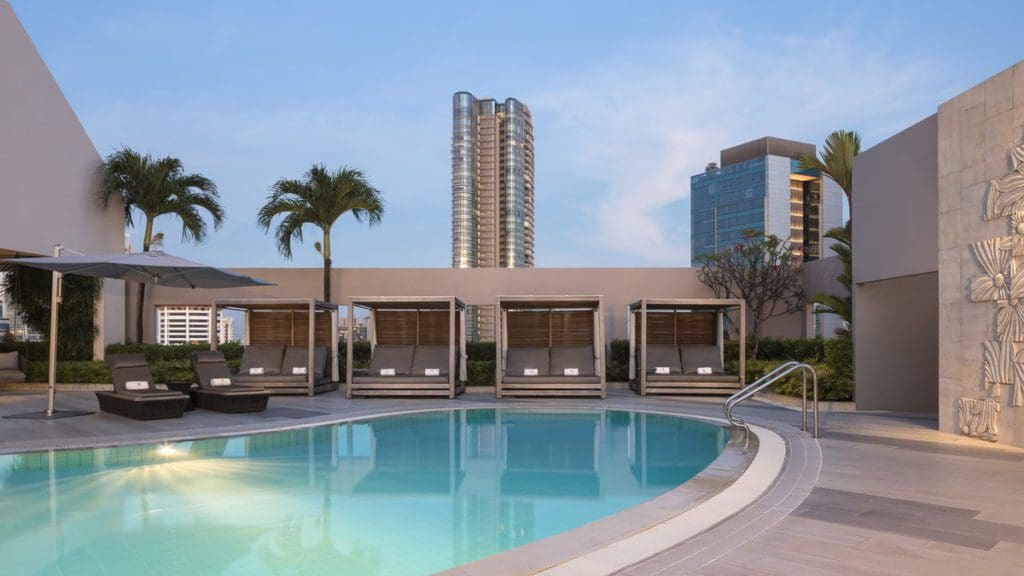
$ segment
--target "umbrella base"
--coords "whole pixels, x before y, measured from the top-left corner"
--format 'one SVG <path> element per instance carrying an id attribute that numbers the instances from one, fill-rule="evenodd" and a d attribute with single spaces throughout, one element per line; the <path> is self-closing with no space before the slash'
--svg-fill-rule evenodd
<path id="1" fill-rule="evenodd" d="M 4 418 L 11 419 L 46 420 L 53 420 L 94 414 L 96 412 L 90 411 L 62 410 L 55 410 L 49 413 L 45 411 L 39 411 L 15 414 L 4 416 Z"/>

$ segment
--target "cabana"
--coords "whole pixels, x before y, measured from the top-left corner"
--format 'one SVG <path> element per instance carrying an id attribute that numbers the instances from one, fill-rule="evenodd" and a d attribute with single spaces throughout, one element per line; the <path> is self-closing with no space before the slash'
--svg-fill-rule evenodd
<path id="1" fill-rule="evenodd" d="M 354 327 L 354 310 L 358 307 L 369 311 L 368 335 L 371 346 L 370 368 L 358 372 L 354 369 L 353 338 L 347 338 L 346 390 L 349 398 L 357 396 L 439 396 L 453 398 L 464 391 L 467 378 L 467 361 L 465 341 L 465 304 L 455 297 L 354 297 L 349 302 L 348 327 Z"/>
<path id="2" fill-rule="evenodd" d="M 496 397 L 511 396 L 586 396 L 605 397 L 604 336 L 604 316 L 601 296 L 499 296 L 497 300 L 496 345 Z"/>
<path id="3" fill-rule="evenodd" d="M 239 384 L 257 385 L 274 394 L 306 394 L 310 396 L 337 388 L 339 372 L 338 357 L 338 309 L 336 305 L 313 299 L 254 299 L 250 300 L 220 300 L 213 302 L 211 310 L 211 350 L 217 350 L 218 311 L 227 309 L 243 311 L 245 315 L 243 342 L 245 347 L 239 372 L 234 381 Z"/>
<path id="4" fill-rule="evenodd" d="M 744 385 L 745 363 L 745 302 L 740 299 L 644 299 L 629 305 L 630 387 L 639 395 L 662 394 L 729 395 Z M 724 369 L 724 323 L 726 311 L 737 310 L 739 339 L 738 354 L 738 375 L 727 374 Z"/>

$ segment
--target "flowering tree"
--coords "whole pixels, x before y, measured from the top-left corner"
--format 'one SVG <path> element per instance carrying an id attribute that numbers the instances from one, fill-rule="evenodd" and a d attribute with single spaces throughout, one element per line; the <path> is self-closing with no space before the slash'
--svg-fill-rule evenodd
<path id="1" fill-rule="evenodd" d="M 802 274 L 799 261 L 793 257 L 789 244 L 774 235 L 765 236 L 755 231 L 745 231 L 741 243 L 714 254 L 698 256 L 697 262 L 700 266 L 699 277 L 712 291 L 717 298 L 738 298 L 744 300 L 750 315 L 750 339 L 753 344 L 751 358 L 757 358 L 758 343 L 763 323 L 770 318 L 794 312 L 802 308 L 805 298 L 802 288 Z"/>

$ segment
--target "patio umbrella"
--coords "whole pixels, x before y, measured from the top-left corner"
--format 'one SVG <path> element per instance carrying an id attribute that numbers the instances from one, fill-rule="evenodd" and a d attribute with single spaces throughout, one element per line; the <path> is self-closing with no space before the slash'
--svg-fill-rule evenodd
<path id="1" fill-rule="evenodd" d="M 160 251 L 95 255 L 60 255 L 64 248 L 58 244 L 54 249 L 55 256 L 9 259 L 0 262 L 54 271 L 51 299 L 49 354 L 48 403 L 46 411 L 8 416 L 8 418 L 30 418 L 49 419 L 81 415 L 90 412 L 72 411 L 58 411 L 54 409 L 55 397 L 57 329 L 61 278 L 63 274 L 71 274 L 132 281 L 170 287 L 216 289 L 273 285 L 268 282 L 229 272 L 174 256 Z"/>

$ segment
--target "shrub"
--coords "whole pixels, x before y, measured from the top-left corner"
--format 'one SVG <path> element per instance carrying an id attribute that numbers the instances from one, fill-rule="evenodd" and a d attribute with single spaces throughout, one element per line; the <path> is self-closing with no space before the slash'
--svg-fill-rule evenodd
<path id="1" fill-rule="evenodd" d="M 626 365 L 628 370 L 629 354 L 629 341 L 626 339 L 617 339 L 611 341 L 608 359 L 609 362 Z"/>
<path id="2" fill-rule="evenodd" d="M 623 364 L 615 361 L 610 361 L 606 363 L 606 380 L 609 382 L 626 382 L 629 380 L 628 367 L 628 363 Z"/>
<path id="3" fill-rule="evenodd" d="M 496 361 L 496 346 L 494 342 L 485 342 L 466 342 L 467 357 L 472 361 Z"/>
<path id="4" fill-rule="evenodd" d="M 94 361 L 58 361 L 57 366 L 57 382 L 62 383 L 89 384 L 107 384 L 111 382 L 109 370 L 104 362 Z M 30 361 L 28 378 L 28 382 L 48 382 L 48 362 L 40 362 Z"/>
<path id="5" fill-rule="evenodd" d="M 474 360 L 470 359 L 467 364 L 467 368 L 468 386 L 495 386 L 495 381 L 496 360 Z"/>
<path id="6" fill-rule="evenodd" d="M 208 351 L 210 348 L 209 344 L 203 343 L 194 344 L 172 345 L 129 343 L 110 344 L 106 348 L 106 354 L 140 353 L 145 355 L 148 362 L 153 363 L 158 362 L 183 361 L 188 362 L 190 353 L 194 351 Z M 218 345 L 218 350 L 222 352 L 227 361 L 240 360 L 244 346 L 237 342 L 229 342 Z"/>
<path id="7" fill-rule="evenodd" d="M 827 341 L 819 338 L 807 339 L 789 339 L 765 337 L 760 339 L 759 350 L 757 360 L 793 360 L 812 363 L 821 361 L 824 356 L 824 345 Z M 738 341 L 726 341 L 724 350 L 726 358 L 736 358 L 738 351 Z M 752 358 L 753 341 L 747 341 L 747 356 L 748 360 Z"/>

